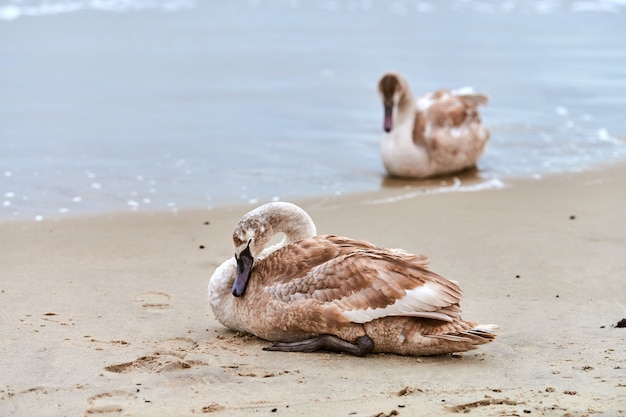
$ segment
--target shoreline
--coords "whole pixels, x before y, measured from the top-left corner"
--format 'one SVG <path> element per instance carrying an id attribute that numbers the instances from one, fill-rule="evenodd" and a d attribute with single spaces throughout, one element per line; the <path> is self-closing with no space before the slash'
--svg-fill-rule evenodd
<path id="1" fill-rule="evenodd" d="M 139 209 L 135 208 L 129 208 L 125 210 L 112 208 L 102 211 L 95 209 L 83 211 L 76 211 L 64 210 L 51 214 L 44 215 L 31 213 L 27 215 L 9 215 L 5 217 L 0 217 L 0 227 L 6 224 L 19 223 L 58 221 L 68 221 L 104 217 L 134 215 L 149 215 L 170 214 L 175 215 L 188 212 L 210 212 L 227 208 L 247 207 L 251 209 L 259 205 L 273 201 L 325 201 L 344 198 L 349 199 L 360 195 L 393 193 L 402 189 L 403 194 L 390 198 L 407 199 L 447 193 L 464 192 L 479 192 L 513 187 L 519 184 L 535 183 L 601 171 L 610 171 L 626 163 L 626 159 L 622 161 L 600 165 L 581 171 L 562 172 L 542 174 L 538 177 L 481 177 L 481 171 L 473 169 L 455 174 L 419 180 L 396 178 L 380 173 L 380 184 L 378 189 L 349 191 L 338 194 L 325 194 L 302 196 L 290 199 L 253 198 L 247 201 L 226 201 L 213 205 L 203 207 L 191 205 L 181 207 L 175 206 L 171 208 L 145 206 Z"/>
<path id="2" fill-rule="evenodd" d="M 626 162 L 597 170 L 515 181 L 511 187 L 478 192 L 429 194 L 426 198 L 398 198 L 408 193 L 402 186 L 370 192 L 296 200 L 315 220 L 319 232 L 344 235 L 429 256 L 432 270 L 458 282 L 464 291 L 463 318 L 502 326 L 496 341 L 464 354 L 422 358 L 376 355 L 360 358 L 328 353 L 288 354 L 260 350 L 267 342 L 228 331 L 215 321 L 206 298 L 206 286 L 215 267 L 232 255 L 231 232 L 238 218 L 254 206 L 240 204 L 205 210 L 181 210 L 176 213 L 120 213 L 40 221 L 11 221 L 0 223 L 4 238 L 0 244 L 1 262 L 0 301 L 4 307 L 0 324 L 3 382 L 0 386 L 0 414 L 5 415 L 247 415 L 261 412 L 288 415 L 436 415 L 471 411 L 480 415 L 625 415 L 626 330 L 612 327 L 626 315 L 624 281 L 626 239 Z"/>

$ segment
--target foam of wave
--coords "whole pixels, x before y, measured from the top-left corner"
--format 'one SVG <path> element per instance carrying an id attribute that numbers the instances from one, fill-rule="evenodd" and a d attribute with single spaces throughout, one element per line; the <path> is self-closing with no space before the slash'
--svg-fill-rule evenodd
<path id="1" fill-rule="evenodd" d="M 195 0 L 70 0 L 48 1 L 27 1 L 11 0 L 4 2 L 0 1 L 0 20 L 14 20 L 21 17 L 36 16 L 43 16 L 75 12 L 85 10 L 89 10 L 113 12 L 126 12 L 146 10 L 157 10 L 165 12 L 169 12 L 195 7 Z"/>
<path id="2" fill-rule="evenodd" d="M 461 181 L 458 177 L 455 177 L 452 185 L 434 188 L 425 188 L 396 196 L 380 199 L 364 201 L 365 204 L 389 204 L 404 200 L 415 198 L 420 196 L 453 192 L 476 192 L 480 191 L 502 189 L 506 187 L 505 183 L 500 180 L 501 179 L 494 178 L 481 182 L 467 185 L 463 185 Z"/>
<path id="3" fill-rule="evenodd" d="M 249 0 L 242 2 L 249 7 L 314 8 L 332 12 L 343 10 L 358 11 L 365 11 L 385 9 L 391 13 L 405 15 L 413 13 L 430 13 L 440 11 L 494 13 L 502 13 L 519 12 L 539 14 L 562 12 L 620 13 L 626 11 L 626 0 L 510 0 L 498 2 L 475 0 L 427 1 L 415 0 L 399 0 L 384 2 L 373 2 L 369 0 L 353 0 L 349 1 L 327 0 L 311 2 L 303 2 L 296 0 Z M 6 21 L 29 16 L 41 16 L 87 10 L 114 12 L 129 12 L 153 9 L 167 12 L 196 7 L 196 0 L 26 0 L 0 0 L 0 20 Z"/>

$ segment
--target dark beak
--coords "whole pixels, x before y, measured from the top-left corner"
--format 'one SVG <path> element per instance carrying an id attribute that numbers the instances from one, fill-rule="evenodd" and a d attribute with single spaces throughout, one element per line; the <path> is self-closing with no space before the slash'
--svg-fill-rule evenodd
<path id="1" fill-rule="evenodd" d="M 242 297 L 247 287 L 248 282 L 251 272 L 253 264 L 253 258 L 250 252 L 249 244 L 243 252 L 236 258 L 237 264 L 237 275 L 234 283 L 232 288 L 232 292 L 233 296 L 238 297 Z"/>
<path id="2" fill-rule="evenodd" d="M 389 132 L 391 131 L 393 126 L 392 115 L 393 105 L 391 104 L 384 104 L 384 125 L 383 127 L 385 132 Z"/>

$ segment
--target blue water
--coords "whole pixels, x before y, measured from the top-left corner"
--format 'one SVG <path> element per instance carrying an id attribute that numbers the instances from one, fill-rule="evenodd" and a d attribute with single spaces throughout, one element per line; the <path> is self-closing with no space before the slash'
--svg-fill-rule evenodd
<path id="1" fill-rule="evenodd" d="M 444 86 L 455 88 L 469 85 L 492 96 L 490 105 L 482 109 L 483 119 L 493 136 L 479 165 L 478 181 L 524 177 L 540 178 L 556 173 L 588 170 L 626 158 L 626 0 L 557 1 L 513 0 L 500 2 L 474 1 L 257 1 L 128 0 L 52 1 L 0 0 L 0 220 L 16 218 L 34 219 L 129 210 L 175 210 L 243 202 L 254 204 L 270 200 L 375 190 L 388 185 L 377 149 L 382 135 L 382 107 L 376 92 L 377 79 L 389 68 L 402 71 L 416 94 Z"/>

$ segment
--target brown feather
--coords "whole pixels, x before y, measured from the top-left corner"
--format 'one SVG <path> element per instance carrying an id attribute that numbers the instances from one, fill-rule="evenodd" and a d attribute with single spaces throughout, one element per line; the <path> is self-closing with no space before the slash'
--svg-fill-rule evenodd
<path id="1" fill-rule="evenodd" d="M 354 343 L 365 335 L 374 343 L 374 352 L 385 352 L 410 355 L 426 355 L 465 351 L 490 341 L 495 337 L 489 330 L 494 327 L 462 320 L 460 306 L 462 295 L 458 284 L 430 271 L 428 258 L 422 255 L 414 255 L 398 249 L 381 248 L 364 241 L 331 235 L 302 238 L 268 254 L 265 258 L 256 258 L 249 277 L 245 294 L 235 297 L 230 293 L 238 269 L 234 258 L 224 262 L 214 274 L 209 285 L 209 297 L 216 317 L 225 325 L 234 330 L 247 332 L 270 341 L 293 342 L 324 335 L 331 335 L 350 343 Z M 272 226 L 247 218 L 235 229 L 240 231 L 233 239 L 234 243 L 247 242 L 240 235 L 255 243 L 269 241 Z M 277 220 L 274 232 L 281 231 L 290 236 L 290 230 Z M 298 227 L 296 218 L 292 215 L 287 222 Z M 313 226 L 306 229 L 309 236 L 315 234 Z M 285 203 L 279 206 L 287 210 Z"/>
<path id="2" fill-rule="evenodd" d="M 460 171 L 474 166 L 482 154 L 490 136 L 489 130 L 482 125 L 478 106 L 487 104 L 489 100 L 487 95 L 473 92 L 453 91 L 444 88 L 425 95 L 416 102 L 406 79 L 398 72 L 391 72 L 384 75 L 379 82 L 379 90 L 385 109 L 385 129 L 387 133 L 381 146 L 381 155 L 386 169 L 392 175 L 402 177 L 422 178 Z M 393 121 L 387 122 L 391 106 L 395 106 Z"/>
<path id="3" fill-rule="evenodd" d="M 436 286 L 440 294 L 439 300 L 442 304 L 432 310 L 449 308 L 460 303 L 461 293 L 457 284 L 434 273 L 427 268 L 428 261 L 426 257 L 394 252 L 376 247 L 366 242 L 331 236 L 318 236 L 313 238 L 291 244 L 260 261 L 253 269 L 250 285 L 256 286 L 270 296 L 275 302 L 288 304 L 297 300 L 311 299 L 324 304 L 332 303 L 342 311 L 381 309 L 392 305 L 405 296 L 407 291 L 423 286 L 427 281 Z M 453 317 L 457 317 L 457 310 L 453 308 L 447 310 Z"/>

